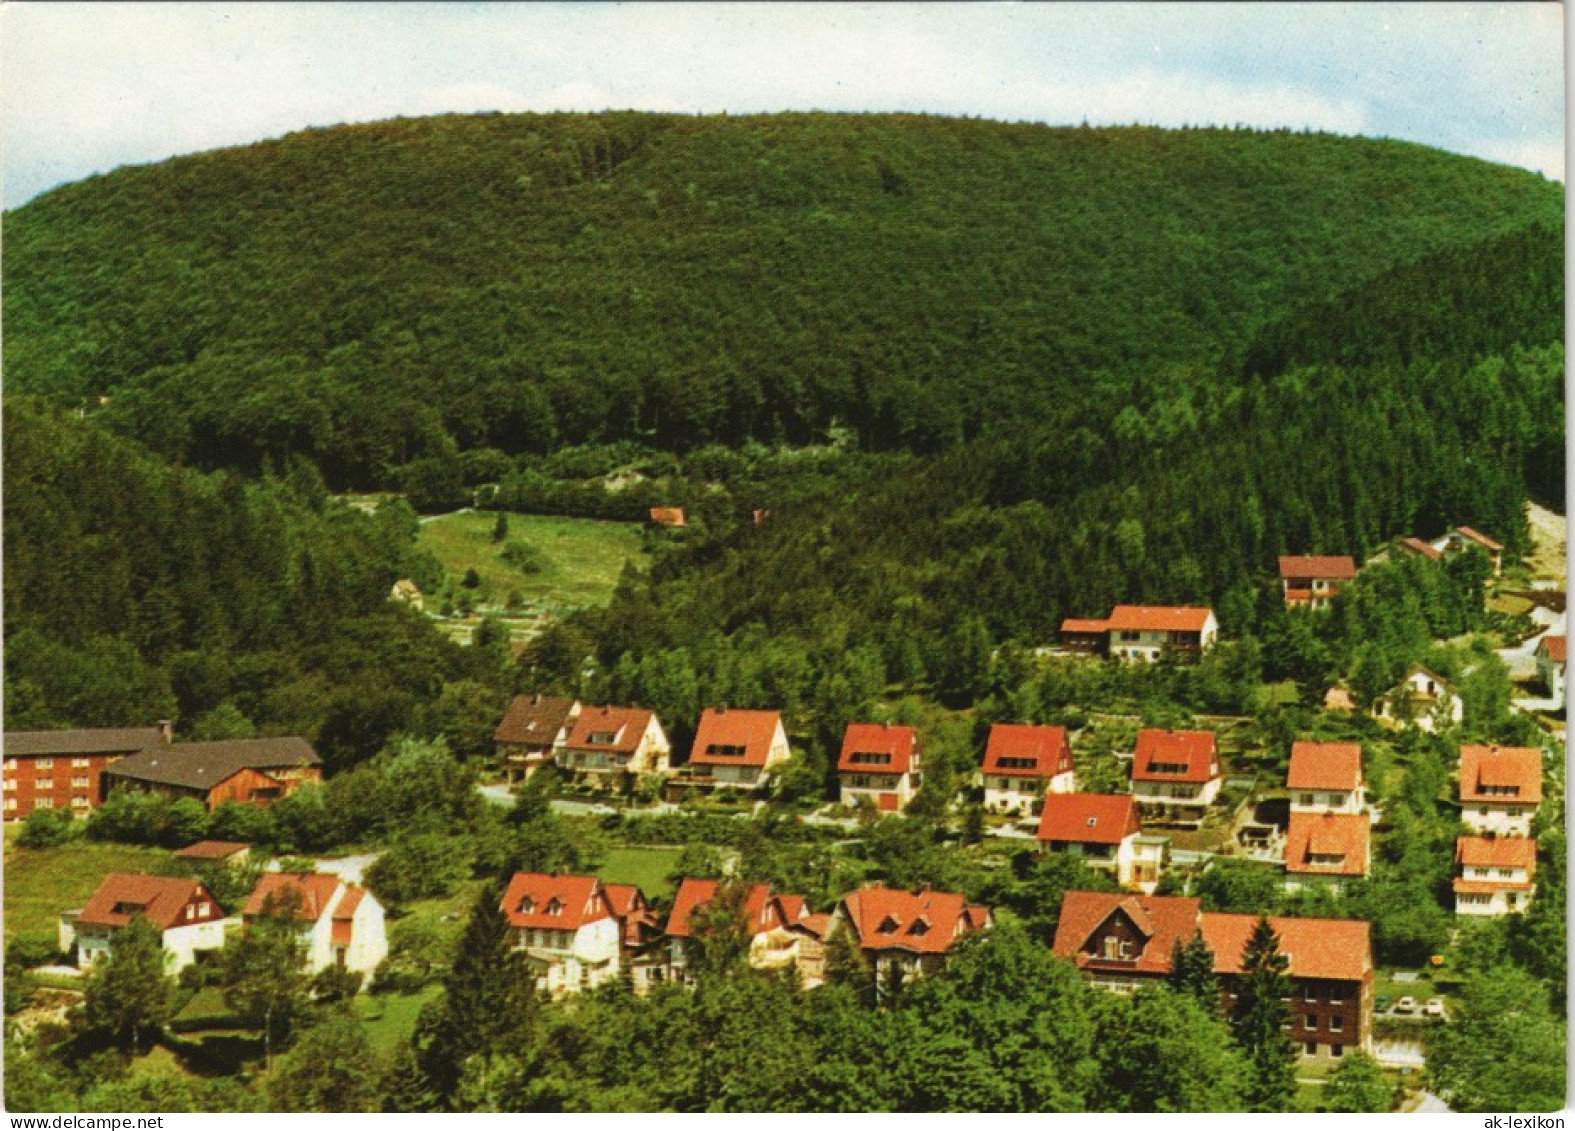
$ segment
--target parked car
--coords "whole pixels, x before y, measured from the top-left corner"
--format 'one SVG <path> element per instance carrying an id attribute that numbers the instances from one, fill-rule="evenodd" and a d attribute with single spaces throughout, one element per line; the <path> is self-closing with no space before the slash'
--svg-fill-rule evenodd
<path id="1" fill-rule="evenodd" d="M 1401 997 L 1395 1005 L 1395 1012 L 1400 1013 L 1411 1013 L 1415 1011 L 1417 1002 L 1411 995 L 1406 995 Z"/>
<path id="2" fill-rule="evenodd" d="M 1375 1000 L 1374 1007 L 1376 1013 L 1387 1013 L 1392 1003 L 1392 998 L 1387 995 L 1379 995 Z"/>
<path id="3" fill-rule="evenodd" d="M 1441 1018 L 1445 1015 L 1444 998 L 1436 996 L 1428 1000 L 1425 1007 L 1425 1011 L 1428 1016 Z"/>

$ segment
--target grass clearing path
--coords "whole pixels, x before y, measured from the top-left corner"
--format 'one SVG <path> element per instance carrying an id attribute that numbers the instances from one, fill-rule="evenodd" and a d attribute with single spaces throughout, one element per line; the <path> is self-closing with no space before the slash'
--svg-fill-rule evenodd
<path id="1" fill-rule="evenodd" d="M 16 847 L 8 835 L 4 855 L 4 937 L 56 935 L 61 912 L 82 907 L 109 872 L 168 872 L 173 856 L 168 850 L 78 839 L 53 848 L 35 849 Z"/>

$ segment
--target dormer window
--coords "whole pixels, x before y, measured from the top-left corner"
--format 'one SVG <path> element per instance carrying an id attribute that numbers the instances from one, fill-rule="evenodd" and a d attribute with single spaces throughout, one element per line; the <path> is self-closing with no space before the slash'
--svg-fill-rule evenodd
<path id="1" fill-rule="evenodd" d="M 617 738 L 617 732 L 600 731 L 591 733 L 589 737 L 589 744 L 594 745 L 613 745 Z"/>
<path id="2" fill-rule="evenodd" d="M 900 928 L 900 921 L 895 915 L 888 915 L 881 922 L 877 928 L 877 933 L 884 934 L 892 934 L 897 932 Z"/>
<path id="3" fill-rule="evenodd" d="M 747 747 L 743 745 L 731 744 L 709 744 L 706 751 L 709 756 L 726 757 L 743 757 L 747 752 Z"/>
<path id="4" fill-rule="evenodd" d="M 920 916 L 909 930 L 909 934 L 917 936 L 922 936 L 927 933 L 930 928 L 930 924 L 926 917 Z"/>
<path id="5" fill-rule="evenodd" d="M 1170 763 L 1151 761 L 1148 768 L 1150 773 L 1161 774 L 1185 774 L 1189 768 L 1187 764 L 1181 763 Z"/>
<path id="6" fill-rule="evenodd" d="M 546 906 L 545 913 L 550 916 L 557 916 L 562 914 L 563 910 L 563 904 L 557 897 L 553 897 Z"/>
<path id="7" fill-rule="evenodd" d="M 145 910 L 145 905 L 141 903 L 129 902 L 116 902 L 112 909 L 112 913 L 119 915 L 133 915 L 141 913 Z"/>
<path id="8" fill-rule="evenodd" d="M 533 899 L 528 895 L 521 900 L 519 907 L 520 914 L 532 914 L 535 909 L 535 904 Z"/>
<path id="9" fill-rule="evenodd" d="M 1037 758 L 1017 757 L 1000 757 L 997 765 L 1001 769 L 1035 769 L 1038 764 Z"/>
<path id="10" fill-rule="evenodd" d="M 854 764 L 867 765 L 889 765 L 893 761 L 890 753 L 869 752 L 861 751 L 852 753 L 849 761 Z"/>

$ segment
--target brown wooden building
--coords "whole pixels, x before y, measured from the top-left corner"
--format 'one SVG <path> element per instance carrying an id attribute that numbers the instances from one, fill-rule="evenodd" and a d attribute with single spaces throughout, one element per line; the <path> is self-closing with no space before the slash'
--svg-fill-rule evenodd
<path id="1" fill-rule="evenodd" d="M 281 737 L 177 744 L 163 748 L 149 749 L 115 763 L 103 774 L 105 796 L 119 789 L 137 789 L 177 797 L 193 797 L 212 809 L 226 802 L 264 806 L 292 792 L 305 782 L 321 780 L 321 759 L 303 738 Z"/>

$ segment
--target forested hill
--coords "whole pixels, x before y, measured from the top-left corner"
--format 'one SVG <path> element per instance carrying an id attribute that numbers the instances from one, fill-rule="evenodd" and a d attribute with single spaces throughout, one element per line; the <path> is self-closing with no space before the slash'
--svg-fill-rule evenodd
<path id="1" fill-rule="evenodd" d="M 409 461 L 458 450 L 546 451 L 568 443 L 632 439 L 678 451 L 713 442 L 813 440 L 835 421 L 852 426 L 864 447 L 939 451 L 1006 421 L 1067 425 L 1110 413 L 1109 392 L 1164 373 L 1191 385 L 1238 369 L 1260 331 L 1311 309 L 1430 256 L 1450 256 L 1545 224 L 1530 246 L 1562 247 L 1563 189 L 1537 176 L 1404 143 L 1280 132 L 1062 128 L 921 117 L 804 115 L 731 118 L 614 114 L 444 117 L 329 129 L 119 172 L 55 190 L 5 217 L 4 303 L 7 388 L 75 404 L 108 396 L 98 419 L 169 456 L 201 465 L 253 468 L 305 453 L 333 486 L 388 486 Z"/>

